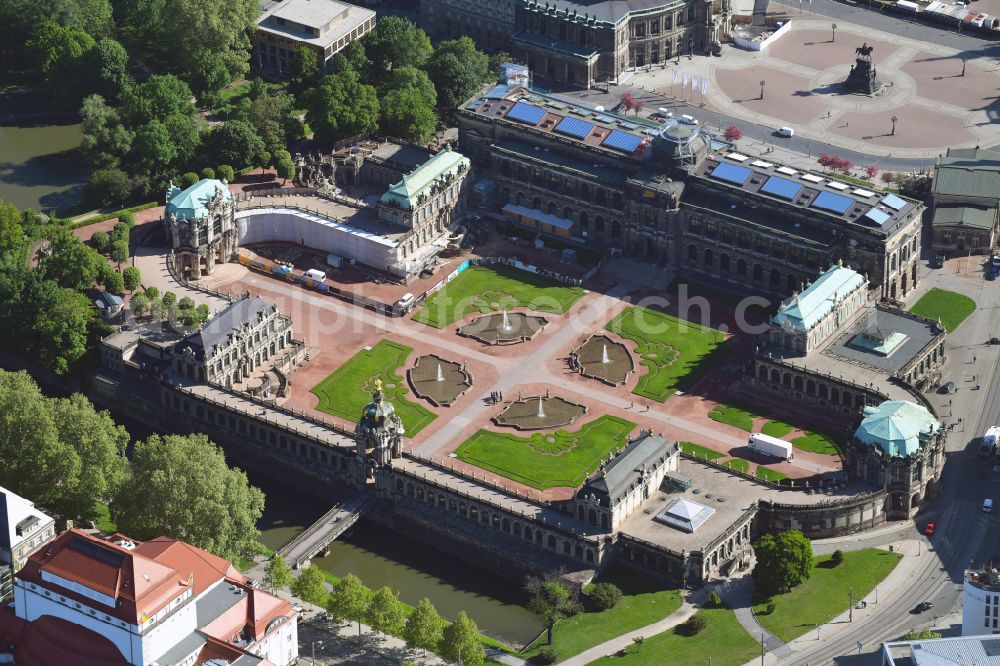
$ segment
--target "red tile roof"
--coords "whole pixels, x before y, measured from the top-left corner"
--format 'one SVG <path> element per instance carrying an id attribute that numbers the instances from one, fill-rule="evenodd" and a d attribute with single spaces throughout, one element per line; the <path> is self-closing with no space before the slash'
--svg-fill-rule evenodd
<path id="1" fill-rule="evenodd" d="M 15 640 L 16 645 L 13 654 L 17 666 L 65 666 L 69 664 L 76 666 L 128 666 L 118 648 L 110 640 L 91 630 L 55 616 L 45 615 L 29 623 L 19 620 L 6 608 L 0 611 L 0 633 L 5 634 L 16 626 L 20 626 L 19 634 Z"/>
<path id="2" fill-rule="evenodd" d="M 134 553 L 151 559 L 172 569 L 186 581 L 193 575 L 193 592 L 196 597 L 224 577 L 236 582 L 244 583 L 248 580 L 227 560 L 184 542 L 165 537 L 158 538 L 138 544 Z"/>

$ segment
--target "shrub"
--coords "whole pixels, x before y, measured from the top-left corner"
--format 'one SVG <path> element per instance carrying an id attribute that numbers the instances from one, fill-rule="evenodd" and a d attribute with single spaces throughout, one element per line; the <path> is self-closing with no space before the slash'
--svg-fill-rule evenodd
<path id="1" fill-rule="evenodd" d="M 105 288 L 107 292 L 116 295 L 122 295 L 125 291 L 125 287 L 123 277 L 117 271 L 111 271 L 105 278 Z"/>
<path id="2" fill-rule="evenodd" d="M 540 650 L 530 661 L 535 664 L 539 664 L 545 666 L 555 664 L 558 659 L 558 655 L 554 649 L 550 647 L 547 647 Z"/>
<path id="3" fill-rule="evenodd" d="M 776 608 L 776 604 L 772 601 L 773 602 L 769 602 L 765 608 L 765 613 L 769 615 L 773 614 Z"/>
<path id="4" fill-rule="evenodd" d="M 180 184 L 179 186 L 181 189 L 185 189 L 195 184 L 199 181 L 199 177 L 197 173 L 193 172 L 187 172 L 182 175 L 180 179 Z"/>
<path id="5" fill-rule="evenodd" d="M 215 170 L 210 167 L 206 167 L 200 171 L 200 175 L 202 179 L 207 179 L 211 180 L 215 179 L 216 175 Z"/>
<path id="6" fill-rule="evenodd" d="M 118 169 L 98 169 L 91 173 L 86 186 L 86 191 L 90 200 L 104 206 L 119 205 L 131 195 L 133 186 L 127 174 Z"/>
<path id="7" fill-rule="evenodd" d="M 587 595 L 588 604 L 592 610 L 599 611 L 609 610 L 618 604 L 622 597 L 622 591 L 616 585 L 606 582 L 602 582 L 594 585 Z"/>
<path id="8" fill-rule="evenodd" d="M 712 607 L 717 608 L 722 607 L 722 601 L 720 595 L 715 591 L 710 592 L 710 599 Z"/>
<path id="9" fill-rule="evenodd" d="M 111 256 L 112 261 L 119 265 L 127 261 L 130 253 L 128 240 L 119 240 L 112 243 Z"/>
<path id="10" fill-rule="evenodd" d="M 880 172 L 879 168 L 873 165 L 869 165 L 864 167 L 864 171 L 867 179 L 872 180 L 874 179 L 876 175 Z"/>
<path id="11" fill-rule="evenodd" d="M 177 306 L 181 309 L 192 309 L 195 307 L 195 303 L 191 297 L 185 296 L 180 299 Z"/>
<path id="12" fill-rule="evenodd" d="M 177 299 L 176 295 L 172 292 L 167 291 L 163 294 L 162 298 L 162 302 L 165 307 L 171 307 L 177 303 Z"/>
<path id="13" fill-rule="evenodd" d="M 707 622 L 703 616 L 698 614 L 696 614 L 677 627 L 677 632 L 684 636 L 695 636 L 707 627 Z"/>
<path id="14" fill-rule="evenodd" d="M 219 179 L 225 180 L 228 182 L 232 182 L 235 176 L 233 167 L 229 165 L 221 165 L 216 168 L 216 173 Z"/>
<path id="15" fill-rule="evenodd" d="M 146 288 L 144 292 L 147 298 L 151 301 L 160 299 L 160 292 L 155 286 L 151 286 Z"/>
<path id="16" fill-rule="evenodd" d="M 890 184 L 894 182 L 896 178 L 896 173 L 889 171 L 883 171 L 881 174 L 881 179 L 885 184 Z"/>
<path id="17" fill-rule="evenodd" d="M 107 232 L 99 231 L 93 234 L 91 238 L 91 245 L 99 252 L 103 254 L 109 252 L 111 240 Z"/>
<path id="18" fill-rule="evenodd" d="M 134 267 L 129 267 L 124 269 L 123 273 L 124 285 L 129 292 L 135 291 L 141 284 L 141 274 L 139 269 Z"/>
<path id="19" fill-rule="evenodd" d="M 136 226 L 136 220 L 134 215 L 131 211 L 125 210 L 118 217 L 118 223 L 122 223 L 126 225 L 130 229 Z"/>
<path id="20" fill-rule="evenodd" d="M 725 129 L 723 134 L 725 139 L 729 141 L 737 141 L 743 138 L 743 132 L 739 127 L 735 126 L 730 126 Z"/>
<path id="21" fill-rule="evenodd" d="M 112 231 L 110 241 L 111 239 L 112 244 L 119 241 L 123 241 L 128 242 L 130 237 L 130 228 L 126 222 L 116 222 Z"/>
<path id="22" fill-rule="evenodd" d="M 843 563 L 844 557 L 843 553 L 839 548 L 832 553 L 830 560 L 831 564 L 836 567 Z"/>

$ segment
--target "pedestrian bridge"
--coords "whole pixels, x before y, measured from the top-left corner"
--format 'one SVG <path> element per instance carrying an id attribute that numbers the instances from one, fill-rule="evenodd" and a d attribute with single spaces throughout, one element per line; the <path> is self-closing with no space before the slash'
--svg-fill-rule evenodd
<path id="1" fill-rule="evenodd" d="M 376 503 L 375 496 L 364 493 L 336 506 L 283 547 L 278 552 L 292 568 L 297 568 L 318 554 L 356 523 L 359 518 Z"/>

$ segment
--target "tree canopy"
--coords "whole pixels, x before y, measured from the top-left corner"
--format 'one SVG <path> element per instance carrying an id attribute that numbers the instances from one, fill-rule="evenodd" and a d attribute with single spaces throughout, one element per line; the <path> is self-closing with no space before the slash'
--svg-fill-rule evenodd
<path id="1" fill-rule="evenodd" d="M 445 622 L 429 599 L 423 598 L 417 605 L 407 619 L 403 633 L 407 647 L 412 649 L 419 648 L 423 650 L 436 650 L 442 638 Z"/>
<path id="2" fill-rule="evenodd" d="M 361 632 L 360 623 L 368 609 L 372 594 L 355 575 L 349 574 L 334 584 L 333 591 L 328 602 L 327 609 L 333 617 L 340 620 L 359 622 L 359 636 Z"/>
<path id="3" fill-rule="evenodd" d="M 290 568 L 282 555 L 276 552 L 268 562 L 262 581 L 262 585 L 264 589 L 273 594 L 284 588 L 289 587 L 294 583 L 295 579 Z"/>
<path id="4" fill-rule="evenodd" d="M 460 611 L 453 623 L 444 629 L 441 645 L 441 655 L 450 661 L 456 662 L 460 660 L 467 666 L 478 666 L 485 662 L 485 651 L 479 640 L 479 632 L 476 624 L 464 611 Z"/>
<path id="5" fill-rule="evenodd" d="M 111 504 L 111 515 L 121 530 L 140 539 L 154 538 L 162 534 L 185 541 L 231 560 L 259 553 L 257 522 L 263 512 L 264 494 L 249 484 L 245 472 L 227 466 L 222 451 L 203 434 L 155 436 L 136 444 L 132 460 L 131 475 Z M 157 498 L 156 502 L 147 501 L 149 497 Z"/>
<path id="6" fill-rule="evenodd" d="M 376 631 L 386 634 L 395 635 L 402 631 L 404 624 L 404 610 L 397 596 L 388 586 L 384 586 L 371 595 L 366 614 L 369 625 Z"/>
<path id="7" fill-rule="evenodd" d="M 372 80 L 382 80 L 397 67 L 405 66 L 422 67 L 430 56 L 433 50 L 429 39 L 425 32 L 408 19 L 395 16 L 388 16 L 378 21 L 375 28 L 362 38 L 362 44 L 368 57 Z"/>
<path id="8" fill-rule="evenodd" d="M 552 633 L 554 625 L 560 620 L 573 614 L 579 610 L 579 603 L 566 587 L 557 581 L 538 578 L 529 578 L 526 584 L 526 588 L 530 596 L 528 606 L 531 611 L 542 617 L 548 632 L 548 644 L 552 644 Z"/>
<path id="9" fill-rule="evenodd" d="M 248 122 L 240 120 L 230 120 L 217 127 L 210 133 L 208 141 L 209 150 L 217 163 L 235 164 L 238 168 L 257 164 L 261 155 L 266 151 L 264 143 L 253 126 Z"/>
<path id="10" fill-rule="evenodd" d="M 407 87 L 389 91 L 383 99 L 381 129 L 387 135 L 415 143 L 424 143 L 432 136 L 436 127 L 436 116 L 432 107 L 427 104 L 424 97 L 416 88 Z"/>
<path id="11" fill-rule="evenodd" d="M 470 97 L 482 83 L 490 78 L 489 58 L 475 47 L 474 43 L 468 36 L 463 36 L 458 39 L 441 42 L 435 49 L 427 65 L 427 70 L 437 90 L 439 102 L 442 106 L 450 108 L 456 107 Z"/>
<path id="12" fill-rule="evenodd" d="M 321 606 L 326 603 L 329 596 L 326 587 L 324 576 L 317 566 L 309 566 L 302 570 L 299 576 L 291 584 L 292 593 L 304 601 L 312 604 Z"/>
<path id="13" fill-rule="evenodd" d="M 754 581 L 760 593 L 768 596 L 789 591 L 810 577 L 813 564 L 813 554 L 810 541 L 798 530 L 788 530 L 775 536 L 768 534 L 763 535 L 754 546 L 757 562 L 752 573 Z"/>
<path id="14" fill-rule="evenodd" d="M 358 74 L 351 69 L 341 73 L 328 75 L 322 79 L 318 85 L 306 94 L 305 101 L 307 112 L 307 119 L 318 140 L 331 143 L 344 138 L 376 130 L 380 107 L 375 87 L 360 83 Z"/>

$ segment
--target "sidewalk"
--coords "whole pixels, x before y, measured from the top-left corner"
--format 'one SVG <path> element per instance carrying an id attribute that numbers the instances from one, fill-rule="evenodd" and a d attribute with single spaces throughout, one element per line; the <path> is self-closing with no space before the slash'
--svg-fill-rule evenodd
<path id="1" fill-rule="evenodd" d="M 809 649 L 830 642 L 838 637 L 840 633 L 860 623 L 864 623 L 879 613 L 879 606 L 871 601 L 876 597 L 874 593 L 868 597 L 859 598 L 855 601 L 868 601 L 868 607 L 853 610 L 854 623 L 849 622 L 850 610 L 846 610 L 825 624 L 820 625 L 819 640 L 814 631 L 810 630 L 787 644 L 777 652 L 768 652 L 764 660 L 764 664 L 773 664 L 779 661 L 793 657 L 795 653 Z M 895 552 L 903 553 L 903 558 L 888 576 L 875 587 L 879 592 L 878 597 L 885 604 L 901 589 L 905 589 L 910 583 L 916 570 L 928 555 L 929 551 L 915 540 L 905 540 L 892 543 Z M 748 662 L 744 666 L 756 666 L 762 662 L 758 657 Z"/>
<path id="2" fill-rule="evenodd" d="M 684 622 L 693 615 L 709 598 L 709 589 L 704 587 L 698 590 L 691 592 L 676 611 L 662 620 L 619 636 L 602 643 L 566 660 L 559 662 L 560 666 L 583 666 L 600 658 L 614 654 L 633 645 L 633 639 L 640 637 L 648 638 L 667 631 Z"/>

